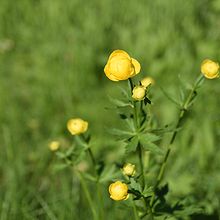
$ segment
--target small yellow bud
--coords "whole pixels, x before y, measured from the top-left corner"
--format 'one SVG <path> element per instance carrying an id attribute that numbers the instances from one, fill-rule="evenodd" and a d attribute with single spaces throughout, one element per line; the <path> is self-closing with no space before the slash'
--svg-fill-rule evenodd
<path id="1" fill-rule="evenodd" d="M 138 61 L 133 58 L 130 57 L 125 51 L 121 50 L 114 50 L 110 55 L 106 65 L 105 66 L 104 71 L 106 75 L 109 79 L 113 81 L 126 80 L 129 78 L 134 76 L 140 72 L 141 67 Z"/>
<path id="2" fill-rule="evenodd" d="M 136 86 L 134 87 L 132 92 L 133 94 L 132 93 L 132 98 L 139 101 L 144 99 L 145 95 L 146 89 L 145 87 L 140 85 L 141 86 Z"/>
<path id="3" fill-rule="evenodd" d="M 145 87 L 145 88 L 149 86 L 150 85 L 154 85 L 155 83 L 154 79 L 151 77 L 146 77 L 141 80 L 141 85 Z"/>
<path id="4" fill-rule="evenodd" d="M 88 128 L 88 122 L 85 121 L 79 118 L 75 118 L 77 119 L 70 119 L 67 123 L 67 127 L 69 131 L 72 135 L 78 135 L 86 132 Z"/>
<path id="5" fill-rule="evenodd" d="M 125 200 L 129 197 L 128 190 L 128 186 L 124 183 L 121 182 L 121 181 L 117 181 L 115 182 L 111 184 L 110 184 L 109 188 L 110 198 L 117 201 Z"/>
<path id="6" fill-rule="evenodd" d="M 134 176 L 136 172 L 135 167 L 135 165 L 130 163 L 125 163 L 127 164 L 124 164 L 122 171 L 124 175 L 129 176 Z"/>
<path id="7" fill-rule="evenodd" d="M 60 146 L 60 142 L 58 141 L 51 141 L 49 144 L 49 149 L 52 151 L 57 151 L 58 150 Z"/>
<path id="8" fill-rule="evenodd" d="M 219 76 L 219 65 L 218 63 L 208 59 L 207 59 L 203 61 L 201 65 L 201 71 L 204 76 L 209 79 L 211 79 L 218 78 Z"/>

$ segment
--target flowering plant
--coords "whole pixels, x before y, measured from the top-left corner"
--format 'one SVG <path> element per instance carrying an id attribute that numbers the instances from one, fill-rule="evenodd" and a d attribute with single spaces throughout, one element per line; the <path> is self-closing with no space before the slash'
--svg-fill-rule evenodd
<path id="1" fill-rule="evenodd" d="M 102 189 L 103 184 L 108 183 L 109 197 L 113 200 L 125 203 L 132 209 L 136 220 L 148 217 L 151 219 L 160 218 L 165 219 L 169 217 L 178 218 L 182 218 L 201 211 L 201 207 L 194 205 L 187 201 L 180 199 L 172 204 L 167 198 L 169 194 L 169 190 L 168 183 L 164 181 L 168 161 L 176 139 L 181 132 L 181 128 L 186 121 L 189 112 L 196 99 L 199 90 L 205 78 L 214 79 L 219 76 L 219 64 L 210 60 L 205 60 L 201 66 L 201 72 L 195 80 L 190 89 L 183 91 L 182 99 L 179 102 L 174 99 L 165 91 L 163 91 L 166 97 L 170 100 L 177 106 L 179 113 L 173 126 L 158 127 L 150 107 L 152 103 L 150 96 L 151 86 L 155 84 L 155 80 L 150 77 L 143 77 L 141 81 L 133 79 L 141 70 L 141 64 L 135 59 L 130 57 L 127 52 L 121 50 L 117 50 L 112 52 L 103 71 L 110 80 L 115 81 L 128 80 L 128 90 L 122 90 L 123 97 L 114 99 L 112 101 L 116 107 L 117 112 L 124 124 L 124 129 L 113 128 L 109 130 L 118 140 L 123 142 L 125 147 L 125 158 L 132 156 L 134 162 L 127 160 L 125 164 L 119 164 L 120 170 L 115 164 L 107 165 L 94 156 L 92 149 L 91 137 L 88 133 L 88 122 L 78 118 L 69 120 L 67 124 L 67 128 L 74 138 L 73 144 L 70 148 L 63 152 L 57 148 L 56 154 L 64 162 L 64 167 L 71 166 L 81 182 L 94 219 L 104 219 L 104 208 L 102 200 Z M 96 191 L 98 206 L 95 205 L 94 198 L 89 190 L 85 179 L 96 183 Z M 79 165 L 82 161 L 87 154 L 91 162 L 91 170 L 79 169 Z M 168 132 L 168 141 L 162 141 Z"/>

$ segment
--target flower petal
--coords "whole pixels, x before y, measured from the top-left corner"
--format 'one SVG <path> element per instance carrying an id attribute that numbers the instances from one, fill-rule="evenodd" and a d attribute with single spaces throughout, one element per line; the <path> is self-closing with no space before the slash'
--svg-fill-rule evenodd
<path id="1" fill-rule="evenodd" d="M 109 57 L 109 60 L 113 57 L 117 55 L 117 56 L 120 55 L 118 56 L 123 56 L 130 59 L 130 57 L 128 53 L 122 50 L 116 50 L 112 52 Z"/>
<path id="2" fill-rule="evenodd" d="M 111 74 L 111 71 L 110 73 L 108 65 L 107 63 L 104 69 L 105 74 L 110 80 L 115 81 L 120 81 L 116 78 L 115 77 L 115 76 Z"/>
<path id="3" fill-rule="evenodd" d="M 135 70 L 135 74 L 138 74 L 139 73 L 141 69 L 141 65 L 140 64 L 136 59 L 132 58 L 131 58 L 133 66 L 134 66 Z"/>

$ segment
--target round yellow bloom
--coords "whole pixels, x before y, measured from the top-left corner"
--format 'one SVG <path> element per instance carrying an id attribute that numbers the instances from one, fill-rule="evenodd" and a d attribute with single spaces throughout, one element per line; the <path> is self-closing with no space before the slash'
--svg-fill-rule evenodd
<path id="1" fill-rule="evenodd" d="M 136 59 L 130 57 L 129 54 L 122 50 L 114 50 L 110 55 L 106 65 L 105 66 L 104 71 L 106 75 L 109 79 L 113 81 L 126 80 L 129 78 L 134 76 L 140 72 L 141 67 L 139 63 Z"/>
<path id="2" fill-rule="evenodd" d="M 124 183 L 120 182 L 122 181 L 117 181 L 114 183 L 110 184 L 109 188 L 110 198 L 117 201 L 124 200 L 125 200 L 129 197 L 128 190 L 128 186 Z"/>
<path id="3" fill-rule="evenodd" d="M 218 63 L 208 59 L 207 59 L 203 61 L 201 65 L 201 71 L 204 76 L 209 79 L 211 79 L 218 78 L 219 76 L 219 65 Z"/>
<path id="4" fill-rule="evenodd" d="M 129 176 L 134 176 L 136 172 L 135 167 L 135 165 L 130 163 L 125 163 L 127 164 L 124 164 L 122 171 L 124 175 Z"/>
<path id="5" fill-rule="evenodd" d="M 145 88 L 149 86 L 150 85 L 154 85 L 155 83 L 154 79 L 151 77 L 146 77 L 141 80 L 141 85 L 145 87 Z"/>
<path id="6" fill-rule="evenodd" d="M 141 86 L 136 86 L 134 87 L 132 92 L 133 94 L 132 93 L 132 98 L 139 101 L 144 99 L 146 91 L 146 88 L 144 86 L 140 85 Z"/>
<path id="7" fill-rule="evenodd" d="M 52 151 L 57 151 L 58 150 L 60 146 L 60 142 L 56 141 L 53 141 L 49 143 L 49 149 Z"/>
<path id="8" fill-rule="evenodd" d="M 72 135 L 78 135 L 86 132 L 88 128 L 88 122 L 85 121 L 79 118 L 74 118 L 76 119 L 70 119 L 67 123 L 67 127 L 69 131 Z"/>

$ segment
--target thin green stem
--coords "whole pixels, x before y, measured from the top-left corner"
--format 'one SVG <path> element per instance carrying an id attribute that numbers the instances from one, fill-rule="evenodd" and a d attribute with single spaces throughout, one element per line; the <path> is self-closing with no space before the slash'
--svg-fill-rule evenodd
<path id="1" fill-rule="evenodd" d="M 165 155 L 159 171 L 154 188 L 156 188 L 160 183 L 163 177 L 165 170 L 166 164 L 170 154 L 172 146 L 176 138 L 178 131 L 178 129 L 181 124 L 186 112 L 188 111 L 189 105 L 198 87 L 203 78 L 203 77 L 201 74 L 196 80 L 193 87 L 189 93 L 189 94 L 186 99 L 181 108 L 180 111 L 177 123 L 175 127 L 175 129 L 172 135 L 169 143 L 168 148 Z M 155 198 L 155 192 L 151 198 L 150 205 L 151 206 L 152 206 Z"/>
<path id="2" fill-rule="evenodd" d="M 142 182 L 142 190 L 144 189 L 145 185 L 144 165 L 143 150 L 141 144 L 139 143 L 137 148 L 139 163 L 141 176 Z M 134 107 L 133 111 L 135 128 L 137 132 L 140 126 L 138 116 L 137 102 L 133 101 L 133 105 Z M 154 218 L 153 213 L 151 207 L 149 203 L 145 197 L 143 197 L 144 203 L 146 205 L 146 209 L 149 210 L 150 214 L 150 216 L 151 220 L 155 219 Z M 129 82 L 131 93 L 132 95 L 132 91 L 134 86 L 132 81 L 129 77 Z M 140 106 L 139 104 L 140 111 L 143 111 L 143 103 L 141 102 Z M 136 210 L 135 202 L 134 205 L 134 206 Z M 138 218 L 139 219 L 140 219 L 139 215 Z"/>
<path id="3" fill-rule="evenodd" d="M 136 204 L 135 206 L 135 202 L 132 198 L 132 204 L 134 215 L 134 219 L 136 220 L 140 220 L 140 218 L 138 214 Z"/>
<path id="4" fill-rule="evenodd" d="M 96 184 L 97 192 L 99 203 L 99 214 L 100 219 L 103 219 L 104 214 L 103 211 L 104 207 L 103 206 L 102 195 L 100 187 L 99 178 L 99 176 L 96 169 L 97 162 L 96 161 L 93 153 L 90 147 L 88 147 L 87 150 L 89 156 L 92 163 L 93 167 L 97 180 Z M 82 135 L 84 141 L 86 142 L 86 139 L 84 135 Z"/>
<path id="5" fill-rule="evenodd" d="M 88 153 L 93 165 L 95 170 L 97 169 L 95 168 L 96 166 L 96 161 L 92 151 L 90 147 L 87 149 L 87 151 Z"/>
<path id="6" fill-rule="evenodd" d="M 138 152 L 138 155 L 140 167 L 141 173 L 142 185 L 142 189 L 144 189 L 145 185 L 144 171 L 144 167 L 143 154 L 142 148 L 140 144 L 139 143 L 137 148 Z"/>
<path id="7" fill-rule="evenodd" d="M 99 220 L 96 210 L 94 206 L 94 204 L 91 197 L 87 186 L 83 176 L 82 176 L 80 172 L 76 171 L 79 178 L 84 192 L 89 204 L 89 206 L 93 215 L 93 219 L 95 220 Z"/>
<path id="8" fill-rule="evenodd" d="M 131 94 L 134 86 L 131 78 L 129 78 L 129 83 L 131 91 Z"/>
<path id="9" fill-rule="evenodd" d="M 144 199 L 146 206 L 149 210 L 150 217 L 149 215 L 150 219 L 150 220 L 154 220 L 154 217 L 151 205 L 149 203 L 145 197 L 144 198 Z"/>

